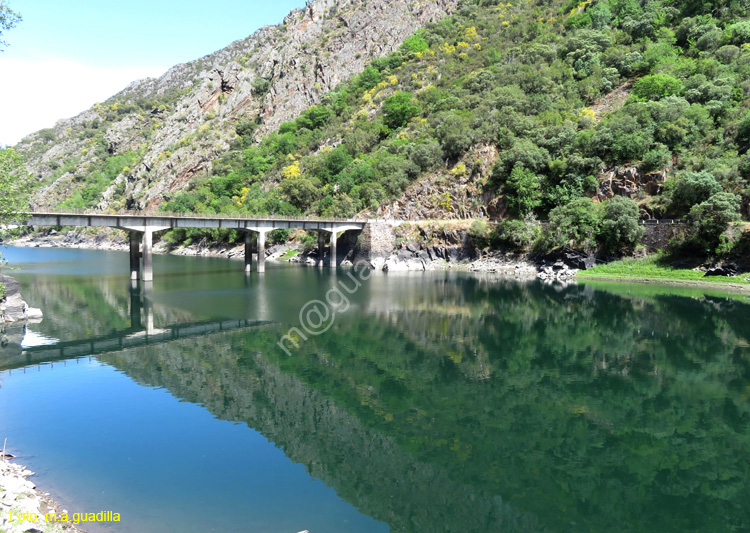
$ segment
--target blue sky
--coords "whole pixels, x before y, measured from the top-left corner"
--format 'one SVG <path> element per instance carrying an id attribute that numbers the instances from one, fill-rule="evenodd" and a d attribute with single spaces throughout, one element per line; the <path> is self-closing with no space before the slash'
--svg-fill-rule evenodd
<path id="1" fill-rule="evenodd" d="M 192 0 L 131 0 L 127 2 L 114 2 L 106 0 L 8 0 L 7 6 L 21 14 L 23 21 L 3 36 L 9 45 L 0 55 L 0 145 L 13 145 L 25 134 L 53 125 L 55 121 L 73 115 L 114 94 L 135 79 L 159 75 L 175 64 L 192 60 L 220 49 L 235 40 L 246 37 L 264 25 L 279 23 L 290 10 L 304 5 L 304 0 L 276 0 L 272 2 L 253 0 L 215 0 L 211 2 Z"/>

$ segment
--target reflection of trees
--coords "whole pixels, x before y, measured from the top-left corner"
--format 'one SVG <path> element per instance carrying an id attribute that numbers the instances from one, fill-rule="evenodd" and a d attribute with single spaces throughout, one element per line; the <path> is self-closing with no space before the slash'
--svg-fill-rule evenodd
<path id="1" fill-rule="evenodd" d="M 326 335 L 309 340 L 293 358 L 282 355 L 275 345 L 282 330 L 248 334 L 234 333 L 193 344 L 176 343 L 168 348 L 109 360 L 146 384 L 168 387 L 175 395 L 203 404 L 220 418 L 246 421 L 369 514 L 388 521 L 396 531 L 484 531 L 499 528 L 611 530 L 710 530 L 749 527 L 748 453 L 750 446 L 748 327 L 737 317 L 747 313 L 744 304 L 666 296 L 628 298 L 577 286 L 558 291 L 534 285 L 487 285 L 469 281 L 435 288 L 444 304 L 416 305 L 368 317 L 342 317 Z"/>
<path id="2" fill-rule="evenodd" d="M 626 297 L 575 285 L 563 289 L 453 277 L 414 285 L 409 278 L 369 300 L 369 315 L 342 314 L 327 334 L 311 338 L 290 358 L 275 345 L 286 326 L 223 334 L 102 356 L 144 384 L 168 387 L 176 396 L 204 405 L 218 418 L 249 423 L 364 512 L 388 522 L 397 531 L 592 530 L 720 530 L 750 528 L 747 455 L 750 450 L 750 329 L 746 323 L 747 304 L 720 299 L 661 296 Z M 132 301 L 127 287 L 98 282 L 29 285 L 27 298 L 45 310 L 44 334 L 64 339 L 88 338 L 129 326 Z M 175 312 L 157 307 L 158 324 L 181 321 Z"/>
<path id="3" fill-rule="evenodd" d="M 315 390 L 291 373 L 281 371 L 278 364 L 255 350 L 260 346 L 274 346 L 282 330 L 253 331 L 252 336 L 232 334 L 199 339 L 195 342 L 177 342 L 158 350 L 133 350 L 123 354 L 102 356 L 103 360 L 116 366 L 141 383 L 168 388 L 175 395 L 188 401 L 202 404 L 218 418 L 245 422 L 284 450 L 290 459 L 304 464 L 310 473 L 334 488 L 340 497 L 352 503 L 365 513 L 390 524 L 394 531 L 545 531 L 533 516 L 520 513 L 504 503 L 499 495 L 486 494 L 454 478 L 440 466 L 417 460 L 388 435 L 370 428 L 324 391 Z"/>
<path id="4" fill-rule="evenodd" d="M 83 339 L 107 334 L 115 330 L 122 330 L 132 326 L 130 310 L 133 303 L 133 289 L 141 307 L 145 298 L 143 288 L 139 287 L 132 289 L 120 279 L 98 279 L 93 281 L 72 277 L 61 282 L 57 279 L 25 284 L 23 291 L 25 299 L 43 310 L 44 318 L 41 326 L 34 326 L 34 330 L 43 330 L 44 334 L 50 337 L 66 340 L 71 339 Z M 163 306 L 153 305 L 149 309 L 157 323 L 168 324 L 186 320 L 189 315 Z"/>

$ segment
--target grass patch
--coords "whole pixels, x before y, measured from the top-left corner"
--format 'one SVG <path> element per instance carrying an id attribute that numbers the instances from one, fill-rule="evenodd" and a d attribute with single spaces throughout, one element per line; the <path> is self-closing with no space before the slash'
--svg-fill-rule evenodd
<path id="1" fill-rule="evenodd" d="M 692 284 L 688 283 L 680 284 L 671 284 L 664 280 L 655 280 L 651 283 L 643 283 L 629 282 L 625 279 L 615 280 L 583 279 L 578 281 L 595 289 L 605 291 L 625 297 L 646 298 L 651 298 L 663 296 L 677 296 L 693 298 L 715 298 L 735 300 L 750 305 L 750 295 L 743 291 L 727 290 L 731 288 L 725 284 Z"/>
<path id="2" fill-rule="evenodd" d="M 279 258 L 282 260 L 288 260 L 297 255 L 301 252 L 300 251 L 296 249 L 289 249 Z"/>
<path id="3" fill-rule="evenodd" d="M 690 269 L 683 269 L 675 268 L 663 262 L 663 255 L 654 255 L 646 258 L 628 258 L 597 266 L 591 269 L 578 272 L 577 277 L 581 279 L 592 278 L 597 278 L 650 281 L 681 282 L 724 284 L 728 283 L 750 285 L 745 279 L 750 276 L 748 273 L 742 273 L 737 276 L 731 277 L 720 276 L 704 277 L 704 272 Z"/>

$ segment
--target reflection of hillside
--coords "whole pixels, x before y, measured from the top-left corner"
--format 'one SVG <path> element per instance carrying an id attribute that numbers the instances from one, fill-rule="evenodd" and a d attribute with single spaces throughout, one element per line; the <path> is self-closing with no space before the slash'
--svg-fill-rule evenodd
<path id="1" fill-rule="evenodd" d="M 734 318 L 745 309 L 727 308 L 707 300 L 662 297 L 629 299 L 576 286 L 559 292 L 548 288 L 521 285 L 463 294 L 464 306 L 482 306 L 483 314 L 449 320 L 440 312 L 398 310 L 364 317 L 342 317 L 326 335 L 309 340 L 292 358 L 281 354 L 275 344 L 283 330 L 265 330 L 262 335 L 231 334 L 194 344 L 176 343 L 161 351 L 146 350 L 106 359 L 142 383 L 166 387 L 179 397 L 202 404 L 220 418 L 247 422 L 368 514 L 387 521 L 397 531 L 470 531 L 539 529 L 573 523 L 586 530 L 656 530 L 673 531 L 711 529 L 712 524 L 743 524 L 749 517 L 741 503 L 750 499 L 743 462 L 750 445 L 750 411 L 745 392 L 750 376 L 750 362 L 740 340 L 748 337 L 748 326 Z"/>
<path id="2" fill-rule="evenodd" d="M 394 531 L 543 531 L 534 517 L 523 515 L 504 504 L 500 496 L 486 494 L 453 478 L 443 469 L 417 460 L 386 435 L 373 430 L 324 394 L 311 388 L 297 377 L 282 372 L 279 367 L 259 353 L 242 352 L 242 336 L 228 334 L 220 344 L 214 339 L 202 339 L 196 344 L 174 343 L 166 350 L 131 351 L 121 356 L 103 356 L 103 360 L 121 369 L 143 384 L 168 388 L 176 396 L 203 405 L 217 417 L 225 420 L 245 422 L 280 447 L 293 461 L 305 464 L 309 473 L 334 488 L 341 497 L 357 506 L 362 512 L 389 523 Z M 263 331 L 264 340 L 270 344 L 282 333 Z"/>
<path id="3" fill-rule="evenodd" d="M 389 523 L 395 531 L 655 530 L 672 531 L 746 528 L 750 515 L 742 502 L 750 500 L 745 457 L 750 449 L 750 355 L 746 304 L 718 299 L 677 297 L 666 295 L 625 297 L 580 286 L 557 289 L 534 284 L 494 283 L 456 277 L 418 283 L 405 277 L 394 283 L 378 280 L 357 295 L 367 314 L 341 314 L 327 334 L 309 339 L 289 358 L 275 345 L 288 326 L 223 333 L 129 350 L 100 357 L 144 384 L 168 388 L 175 396 L 203 405 L 219 418 L 248 423 L 364 512 Z M 101 311 L 56 315 L 54 327 L 64 332 L 79 331 L 94 313 L 94 329 L 101 330 L 130 316 L 127 292 L 93 290 L 94 305 Z M 59 308 L 75 310 L 75 289 L 66 301 Z M 112 315 L 103 306 L 118 307 Z"/>

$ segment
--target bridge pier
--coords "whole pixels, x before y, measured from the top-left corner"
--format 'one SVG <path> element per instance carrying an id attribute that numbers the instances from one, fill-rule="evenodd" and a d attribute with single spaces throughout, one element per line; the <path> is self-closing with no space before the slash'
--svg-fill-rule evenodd
<path id="1" fill-rule="evenodd" d="M 135 231 L 129 231 L 130 243 L 130 280 L 138 280 L 140 272 L 140 248 L 143 234 Z"/>
<path id="2" fill-rule="evenodd" d="M 137 280 L 140 278 L 143 281 L 153 281 L 153 236 L 154 232 L 169 229 L 169 227 L 155 226 L 116 226 L 129 232 L 130 252 L 130 280 Z"/>
<path id="3" fill-rule="evenodd" d="M 335 269 L 337 266 L 337 233 L 335 230 L 330 233 L 330 243 L 329 262 L 328 266 Z"/>
<path id="4" fill-rule="evenodd" d="M 257 235 L 258 252 L 257 269 L 257 273 L 265 273 L 265 243 L 266 231 L 259 231 Z"/>
<path id="5" fill-rule="evenodd" d="M 265 231 L 254 229 L 245 229 L 245 272 L 249 274 L 252 270 L 252 234 L 257 232 L 257 257 L 256 270 L 259 274 L 265 272 L 265 239 L 267 231 Z"/>
<path id="6" fill-rule="evenodd" d="M 318 266 L 323 266 L 325 258 L 325 233 L 322 231 L 318 231 Z"/>
<path id="7" fill-rule="evenodd" d="M 153 259 L 152 255 L 153 239 L 153 231 L 149 230 L 146 230 L 143 235 L 142 254 L 143 262 L 142 281 L 153 281 Z"/>
<path id="8" fill-rule="evenodd" d="M 318 230 L 318 266 L 326 266 L 332 268 L 336 268 L 337 264 L 337 231 L 333 229 L 329 231 L 325 230 Z M 330 247 L 327 259 L 326 258 L 325 249 L 326 233 L 329 233 L 330 237 Z"/>
<path id="9" fill-rule="evenodd" d="M 245 233 L 245 244 L 244 253 L 245 269 L 245 273 L 250 273 L 252 270 L 252 236 L 251 232 L 247 231 L 243 233 Z"/>

